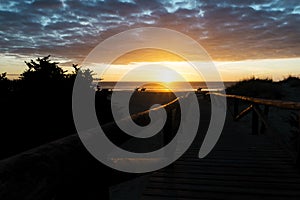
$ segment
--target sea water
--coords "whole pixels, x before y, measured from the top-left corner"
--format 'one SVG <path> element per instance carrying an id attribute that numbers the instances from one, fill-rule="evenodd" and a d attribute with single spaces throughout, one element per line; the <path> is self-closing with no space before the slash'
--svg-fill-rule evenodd
<path id="1" fill-rule="evenodd" d="M 98 83 L 98 87 L 101 89 L 108 89 L 114 91 L 130 91 L 144 88 L 145 91 L 166 92 L 170 91 L 170 89 L 177 91 L 195 91 L 199 89 L 203 91 L 211 90 L 215 91 L 219 90 L 223 90 L 222 85 L 220 82 L 209 82 L 207 85 L 206 82 L 189 82 L 190 86 L 190 88 L 185 87 L 186 83 L 181 82 L 161 83 L 146 83 L 146 84 L 142 82 L 118 82 L 118 84 L 115 82 L 104 82 L 104 81 Z M 236 83 L 234 82 L 223 82 L 225 89 L 230 86 Z M 208 89 L 208 85 L 210 86 Z"/>

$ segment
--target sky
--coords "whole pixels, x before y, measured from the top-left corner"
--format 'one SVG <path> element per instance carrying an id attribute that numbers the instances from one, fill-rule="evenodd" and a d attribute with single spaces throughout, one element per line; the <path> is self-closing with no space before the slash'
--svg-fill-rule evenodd
<path id="1" fill-rule="evenodd" d="M 238 80 L 249 76 L 272 77 L 276 80 L 288 75 L 300 75 L 300 0 L 294 0 L 204 0 L 200 1 L 192 0 L 106 0 L 94 1 L 80 0 L 76 1 L 66 0 L 26 0 L 22 1 L 0 0 L 0 73 L 7 72 L 11 77 L 22 72 L 26 67 L 24 61 L 52 54 L 52 60 L 59 61 L 66 69 L 70 69 L 72 63 L 81 63 L 93 48 L 106 39 L 116 34 L 133 28 L 146 27 L 158 27 L 167 28 L 181 32 L 189 36 L 201 44 L 214 61 L 224 80 Z M 157 55 L 157 60 L 138 60 L 142 62 L 161 62 L 161 58 Z M 175 59 L 173 65 L 178 66 L 181 62 Z M 125 66 L 131 64 L 127 61 L 119 64 Z"/>

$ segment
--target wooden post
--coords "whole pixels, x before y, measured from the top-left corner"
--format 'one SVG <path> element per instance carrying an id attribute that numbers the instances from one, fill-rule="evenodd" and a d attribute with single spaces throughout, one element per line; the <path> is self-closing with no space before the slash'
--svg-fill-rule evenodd
<path id="1" fill-rule="evenodd" d="M 239 100 L 238 99 L 234 99 L 234 118 L 236 118 L 238 116 L 239 112 L 238 106 L 239 102 Z"/>
<path id="2" fill-rule="evenodd" d="M 258 115 L 255 110 L 256 109 L 253 109 L 252 114 L 252 134 L 254 135 L 258 135 L 258 129 L 259 125 L 258 121 L 259 123 L 258 119 Z M 256 105 L 252 105 L 255 107 L 256 107 Z"/>
<path id="3" fill-rule="evenodd" d="M 266 104 L 264 107 L 264 112 L 263 113 L 266 120 L 268 119 L 269 108 Z M 266 128 L 265 124 L 262 122 L 261 123 L 260 133 L 263 134 L 265 132 Z"/>
<path id="4" fill-rule="evenodd" d="M 172 137 L 173 128 L 173 124 L 172 121 L 173 123 L 172 109 L 168 108 L 167 109 L 167 117 L 165 126 L 163 132 L 164 130 L 164 145 L 168 144 L 166 143 L 169 142 L 171 137 Z"/>

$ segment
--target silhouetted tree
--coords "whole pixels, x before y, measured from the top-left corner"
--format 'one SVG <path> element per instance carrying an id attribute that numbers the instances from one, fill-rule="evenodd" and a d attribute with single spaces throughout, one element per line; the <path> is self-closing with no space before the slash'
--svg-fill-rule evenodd
<path id="1" fill-rule="evenodd" d="M 7 80 L 6 73 L 5 71 L 4 73 L 0 74 L 0 81 L 6 81 Z"/>
<path id="2" fill-rule="evenodd" d="M 74 70 L 71 74 L 67 74 L 66 78 L 71 81 L 72 81 L 72 85 L 77 77 L 82 79 L 88 86 L 92 88 L 93 86 L 93 79 L 94 81 L 93 75 L 95 75 L 93 71 L 89 69 L 81 69 L 81 67 L 78 67 L 78 64 L 73 64 L 72 66 Z"/>
<path id="3" fill-rule="evenodd" d="M 75 134 L 76 130 L 74 125 L 72 111 L 72 93 L 74 81 L 77 77 L 83 80 L 84 87 L 87 87 L 92 90 L 93 89 L 93 72 L 89 69 L 81 69 L 77 64 L 73 64 L 73 72 L 68 74 L 67 71 L 58 66 L 59 62 L 51 62 L 50 55 L 45 57 L 36 59 L 29 62 L 24 61 L 28 68 L 22 73 L 19 80 L 8 80 L 5 73 L 0 74 L 0 104 L 1 108 L 0 117 L 1 126 L 0 135 L 0 159 L 26 150 L 71 134 Z"/>
<path id="4" fill-rule="evenodd" d="M 50 55 L 47 56 L 42 58 L 37 58 L 36 61 L 32 60 L 29 62 L 24 61 L 28 67 L 28 69 L 24 71 L 21 75 L 21 80 L 39 81 L 43 82 L 51 80 L 54 81 L 60 81 L 65 79 L 66 75 L 65 76 L 66 71 L 59 67 L 57 62 L 51 62 L 50 57 Z"/>
<path id="5" fill-rule="evenodd" d="M 0 75 L 0 95 L 3 97 L 7 95 L 10 89 L 10 82 L 7 77 L 6 74 L 7 76 L 6 72 L 2 73 Z"/>

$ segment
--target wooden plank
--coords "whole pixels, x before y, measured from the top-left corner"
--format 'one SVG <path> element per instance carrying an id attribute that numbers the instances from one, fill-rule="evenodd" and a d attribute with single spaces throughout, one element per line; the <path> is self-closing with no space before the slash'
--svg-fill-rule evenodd
<path id="1" fill-rule="evenodd" d="M 234 190 L 226 192 L 222 191 L 214 190 L 206 190 L 205 188 L 202 190 L 189 190 L 175 189 L 177 190 L 169 189 L 167 188 L 162 191 L 160 188 L 150 188 L 145 191 L 145 195 L 154 197 L 151 199 L 156 199 L 156 196 L 163 197 L 174 198 L 195 199 L 205 199 L 205 198 L 217 200 L 219 199 L 226 200 L 230 199 L 231 200 L 249 200 L 249 199 L 253 200 L 262 199 L 267 200 L 265 199 L 276 200 L 286 200 L 287 198 L 286 196 L 276 196 L 271 194 L 273 193 L 267 194 L 261 194 L 249 193 L 251 194 L 244 193 L 234 192 Z M 288 196 L 288 200 L 299 200 L 299 196 L 293 196 L 295 197 Z M 216 188 L 214 189 L 218 189 L 220 188 Z"/>
<path id="2" fill-rule="evenodd" d="M 284 170 L 276 168 L 274 169 L 265 169 L 257 168 L 243 167 L 245 168 L 234 166 L 226 166 L 226 171 L 225 169 L 224 171 L 225 167 L 218 167 L 213 165 L 209 166 L 193 166 L 175 165 L 174 167 L 174 171 L 184 171 L 186 170 L 197 173 L 205 173 L 205 171 L 218 174 L 226 173 L 235 174 L 247 174 L 263 176 L 265 175 L 276 176 L 278 173 L 278 177 L 287 176 L 295 177 L 296 175 L 296 171 L 294 170 L 287 170 L 289 169 Z"/>
<path id="3" fill-rule="evenodd" d="M 141 200 L 186 200 L 186 198 L 174 197 L 159 196 L 153 195 L 144 195 Z M 210 200 L 207 198 L 201 198 L 201 200 Z"/>
<path id="4" fill-rule="evenodd" d="M 150 188 L 156 188 L 177 190 L 198 191 L 212 192 L 233 193 L 247 194 L 249 195 L 253 194 L 258 195 L 281 196 L 286 197 L 300 197 L 300 188 L 294 189 L 282 189 L 264 188 L 244 187 L 243 188 L 241 184 L 233 186 L 225 184 L 219 185 L 213 184 L 213 185 L 191 184 L 178 183 L 174 182 L 173 183 L 159 182 L 150 182 L 148 186 Z"/>
<path id="5" fill-rule="evenodd" d="M 199 179 L 182 178 L 172 177 L 152 177 L 150 180 L 151 183 L 155 183 L 170 184 L 174 183 L 179 184 L 193 185 L 208 186 L 221 186 L 232 187 L 260 189 L 267 189 L 272 190 L 276 189 L 289 191 L 300 190 L 300 185 L 282 182 L 273 182 L 257 181 L 239 180 L 239 181 L 227 179 L 223 180 Z"/>
<path id="6" fill-rule="evenodd" d="M 231 162 L 232 163 L 226 162 L 207 162 L 201 161 L 203 162 L 188 161 L 190 160 L 182 161 L 178 160 L 176 163 L 176 165 L 183 166 L 190 166 L 209 167 L 228 167 L 247 168 L 254 169 L 252 168 L 267 169 L 283 169 L 291 171 L 295 171 L 295 167 L 292 166 L 287 164 L 281 165 L 283 164 L 278 164 L 275 166 L 271 164 L 261 163 L 248 163 L 250 162 L 245 163 Z"/>
<path id="7" fill-rule="evenodd" d="M 288 178 L 293 179 L 298 177 L 295 177 L 295 173 L 284 174 L 282 173 L 277 174 L 273 173 L 261 172 L 260 173 L 247 170 L 242 171 L 232 170 L 227 170 L 229 171 L 222 169 L 218 170 L 208 169 L 196 170 L 198 169 L 177 168 L 171 172 L 169 173 L 187 173 L 187 169 L 189 172 L 189 173 L 193 174 L 196 176 L 198 176 L 200 174 L 206 174 L 218 176 L 220 175 L 239 176 L 247 176 L 260 177 L 264 177 L 269 178 L 267 177 L 280 178 Z M 168 172 L 168 169 L 167 171 L 163 170 L 161 171 L 164 172 Z"/>
<path id="8" fill-rule="evenodd" d="M 257 163 L 265 165 L 281 166 L 284 165 L 292 167 L 290 161 L 272 160 L 261 160 L 245 159 L 238 159 L 240 160 L 234 159 L 220 159 L 206 158 L 201 160 L 201 163 L 208 163 L 212 164 L 217 163 L 233 163 L 250 164 L 257 164 Z M 187 162 L 199 162 L 199 159 L 195 158 L 185 159 L 181 158 L 176 161 L 178 162 L 182 162 L 180 161 Z"/>
<path id="9" fill-rule="evenodd" d="M 217 180 L 223 180 L 223 181 L 227 180 L 231 180 L 237 182 L 242 181 L 253 182 L 254 185 L 256 182 L 273 183 L 282 183 L 295 185 L 299 185 L 299 178 L 293 177 L 289 178 L 287 177 L 278 179 L 277 177 L 267 177 L 255 176 L 257 177 L 244 175 L 245 176 L 227 175 L 226 174 L 215 176 L 215 174 L 207 174 L 203 173 L 203 174 L 185 173 L 174 172 L 174 173 L 163 172 L 159 172 L 154 174 L 153 173 L 153 177 L 159 177 L 176 178 L 195 179 L 212 180 L 210 181 Z"/>
<path id="10" fill-rule="evenodd" d="M 224 153 L 220 154 L 211 153 L 208 158 L 213 158 L 220 159 L 224 158 L 231 159 L 248 159 L 265 160 L 279 160 L 294 161 L 286 155 L 287 156 L 281 155 L 283 156 L 276 155 L 278 156 L 262 155 L 264 154 L 259 155 L 249 154 L 241 155 L 243 154 L 228 154 Z M 195 158 L 199 158 L 193 154 L 187 154 L 180 158 L 190 158 L 188 157 Z"/>

